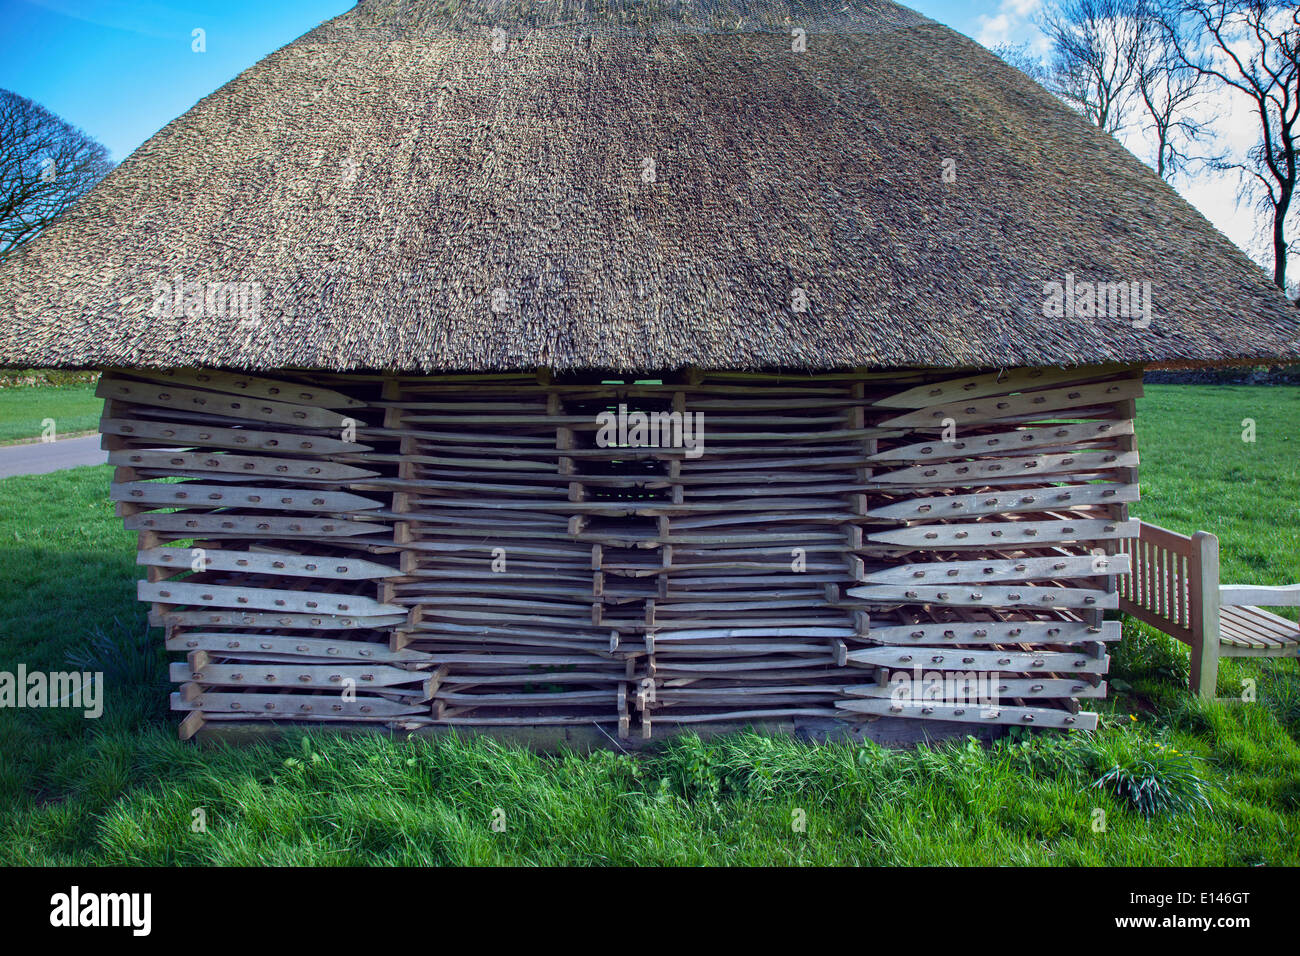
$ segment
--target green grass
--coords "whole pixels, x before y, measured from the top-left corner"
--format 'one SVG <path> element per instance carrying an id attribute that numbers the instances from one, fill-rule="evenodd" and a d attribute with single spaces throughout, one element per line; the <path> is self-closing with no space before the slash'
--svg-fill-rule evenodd
<path id="1" fill-rule="evenodd" d="M 609 754 L 541 756 L 483 739 L 340 739 L 313 733 L 241 748 L 181 745 L 165 702 L 165 663 L 133 597 L 133 543 L 106 501 L 107 466 L 0 482 L 0 670 L 63 667 L 71 654 L 99 656 L 109 685 L 105 716 L 91 722 L 70 711 L 0 710 L 0 864 L 488 864 L 933 864 L 1232 865 L 1300 863 L 1300 672 L 1295 661 L 1223 662 L 1219 692 L 1234 695 L 1246 676 L 1258 681 L 1258 701 L 1247 704 L 1193 702 L 1186 693 L 1187 650 L 1130 620 L 1112 665 L 1114 694 L 1096 734 L 1017 734 L 988 748 L 969 742 L 903 751 L 841 745 L 817 747 L 741 733 L 706 744 L 689 736 L 648 757 Z M 1138 413 L 1144 492 L 1140 515 L 1184 532 L 1202 528 L 1220 534 L 1227 578 L 1274 583 L 1298 580 L 1300 388 L 1151 387 Z M 1240 421 L 1256 418 L 1258 442 L 1242 444 Z M 194 810 L 206 813 L 207 833 L 191 831 Z M 497 809 L 504 813 L 504 832 L 491 827 Z"/>
<path id="2" fill-rule="evenodd" d="M 1300 581 L 1300 388 L 1229 386 L 1147 386 L 1147 396 L 1139 402 L 1138 422 L 1142 500 L 1131 510 L 1143 520 L 1185 533 L 1204 529 L 1220 538 L 1223 583 L 1285 584 Z M 1244 420 L 1255 422 L 1255 442 L 1242 441 Z"/>
<path id="3" fill-rule="evenodd" d="M 46 419 L 53 419 L 57 436 L 62 437 L 96 429 L 102 409 L 103 400 L 96 397 L 94 382 L 57 386 L 0 388 L 0 444 L 42 436 Z"/>

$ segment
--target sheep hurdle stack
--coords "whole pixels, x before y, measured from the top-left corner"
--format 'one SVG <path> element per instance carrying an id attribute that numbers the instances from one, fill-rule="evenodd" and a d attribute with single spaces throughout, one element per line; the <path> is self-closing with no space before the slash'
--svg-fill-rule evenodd
<path id="1" fill-rule="evenodd" d="M 187 655 L 171 667 L 184 736 L 209 722 L 357 722 L 403 729 L 597 724 L 612 734 L 650 738 L 654 727 L 837 720 L 852 725 L 887 717 L 1080 728 L 1096 725 L 1078 702 L 1105 695 L 1106 642 L 1116 639 L 1116 576 L 1128 572 L 1120 542 L 1136 533 L 1126 508 L 1137 496 L 1134 401 L 1141 393 L 1140 372 L 1126 366 L 955 374 L 931 370 L 797 374 L 693 370 L 642 380 L 531 372 L 430 376 L 256 376 L 214 371 L 109 371 L 102 380 L 104 442 L 117 469 L 112 490 L 128 528 L 139 531 L 140 592 L 169 649 Z M 697 423 L 696 446 L 607 430 L 610 420 L 672 421 Z"/>
<path id="2" fill-rule="evenodd" d="M 1142 390 L 1140 372 L 1120 367 L 1074 370 L 1020 370 L 924 384 L 874 401 L 877 426 L 902 430 L 871 457 L 877 468 L 869 517 L 893 527 L 872 527 L 859 553 L 868 563 L 860 584 L 846 592 L 872 614 L 871 638 L 883 646 L 851 653 L 852 662 L 879 667 L 877 684 L 848 687 L 839 707 L 857 714 L 920 716 L 937 719 L 1082 728 L 1095 728 L 1097 715 L 1080 711 L 1078 699 L 1105 696 L 1106 642 L 1119 639 L 1119 622 L 1103 622 L 1104 611 L 1118 608 L 1117 576 L 1130 570 L 1120 542 L 1138 533 L 1126 507 L 1138 498 L 1134 403 Z"/>

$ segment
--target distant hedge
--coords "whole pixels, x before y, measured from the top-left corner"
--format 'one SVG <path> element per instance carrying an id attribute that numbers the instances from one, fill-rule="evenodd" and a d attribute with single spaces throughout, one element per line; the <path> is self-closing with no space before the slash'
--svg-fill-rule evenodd
<path id="1" fill-rule="evenodd" d="M 1240 385 L 1300 385 L 1300 365 L 1263 366 L 1159 371 L 1148 371 L 1143 378 L 1145 382 L 1153 384 Z"/>
<path id="2" fill-rule="evenodd" d="M 100 372 L 92 370 L 77 371 L 50 369 L 27 369 L 23 370 L 7 369 L 0 369 L 0 388 L 58 386 L 97 382 Z"/>

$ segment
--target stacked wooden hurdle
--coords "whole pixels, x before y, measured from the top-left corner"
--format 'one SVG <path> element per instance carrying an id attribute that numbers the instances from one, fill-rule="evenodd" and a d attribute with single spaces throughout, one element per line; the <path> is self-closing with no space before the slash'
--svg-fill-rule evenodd
<path id="1" fill-rule="evenodd" d="M 372 722 L 396 728 L 588 724 L 649 738 L 653 727 L 830 718 L 853 722 L 889 717 L 1085 728 L 1096 723 L 1078 702 L 1105 694 L 1106 646 L 1119 632 L 1103 615 L 1117 606 L 1116 576 L 1128 572 L 1120 544 L 1136 532 L 1126 508 L 1137 496 L 1134 400 L 1141 392 L 1139 370 L 1109 367 L 956 374 L 922 370 L 801 374 L 690 371 L 642 381 L 516 373 L 410 377 L 306 374 L 265 377 L 213 371 L 109 371 L 101 381 L 104 442 L 117 469 L 112 491 L 129 528 L 140 531 L 141 593 L 170 650 L 187 655 L 171 667 L 185 736 L 209 721 Z M 608 438 L 601 418 L 617 414 L 702 417 L 701 447 Z"/>
<path id="2" fill-rule="evenodd" d="M 1138 532 L 1127 506 L 1138 499 L 1135 402 L 1142 389 L 1140 372 L 1120 367 L 1079 370 L 1028 369 L 929 383 L 875 400 L 876 427 L 900 430 L 873 455 L 871 518 L 893 522 L 893 528 L 870 528 L 861 554 L 868 565 L 861 584 L 846 592 L 872 609 L 871 639 L 882 646 L 852 653 L 853 661 L 881 668 L 878 685 L 845 688 L 851 699 L 836 705 L 859 714 L 905 714 L 912 709 L 929 718 L 1092 729 L 1097 715 L 1080 711 L 1078 700 L 1105 696 L 1106 642 L 1119 640 L 1119 622 L 1103 620 L 1104 612 L 1118 608 L 1117 579 L 1131 570 L 1121 543 Z M 894 679 L 909 672 L 960 678 L 937 685 L 944 693 L 899 702 Z M 961 674 L 993 675 L 996 705 L 974 707 L 961 693 Z"/>
<path id="3" fill-rule="evenodd" d="M 153 604 L 150 621 L 164 629 L 167 649 L 185 653 L 185 662 L 171 664 L 171 677 L 182 685 L 172 698 L 173 709 L 187 712 L 181 735 L 190 736 L 207 720 L 388 720 L 426 712 L 418 673 L 403 666 L 414 656 L 390 647 L 386 634 L 407 619 L 405 609 L 378 601 L 375 583 L 400 572 L 391 559 L 392 525 L 380 517 L 389 501 L 356 491 L 379 473 L 344 460 L 373 450 L 354 439 L 366 402 L 330 389 L 212 371 L 182 371 L 171 373 L 104 373 L 96 393 L 105 400 L 101 429 L 115 474 L 111 492 L 128 529 L 139 531 L 138 562 L 147 568 L 138 597 Z"/>

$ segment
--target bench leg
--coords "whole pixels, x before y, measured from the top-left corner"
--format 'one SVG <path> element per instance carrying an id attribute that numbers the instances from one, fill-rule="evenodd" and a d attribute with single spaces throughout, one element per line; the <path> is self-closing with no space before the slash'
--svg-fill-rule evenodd
<path id="1" fill-rule="evenodd" d="M 1190 685 L 1192 693 L 1204 698 L 1212 698 L 1216 695 L 1220 645 L 1219 622 L 1220 607 L 1219 554 L 1217 536 L 1199 531 L 1193 535 L 1192 578 L 1190 585 L 1193 590 L 1191 606 L 1190 627 L 1192 634 Z"/>
<path id="2" fill-rule="evenodd" d="M 1217 633 L 1203 634 L 1191 649 L 1190 689 L 1193 694 L 1211 700 L 1216 695 L 1219 658 L 1219 643 Z"/>

